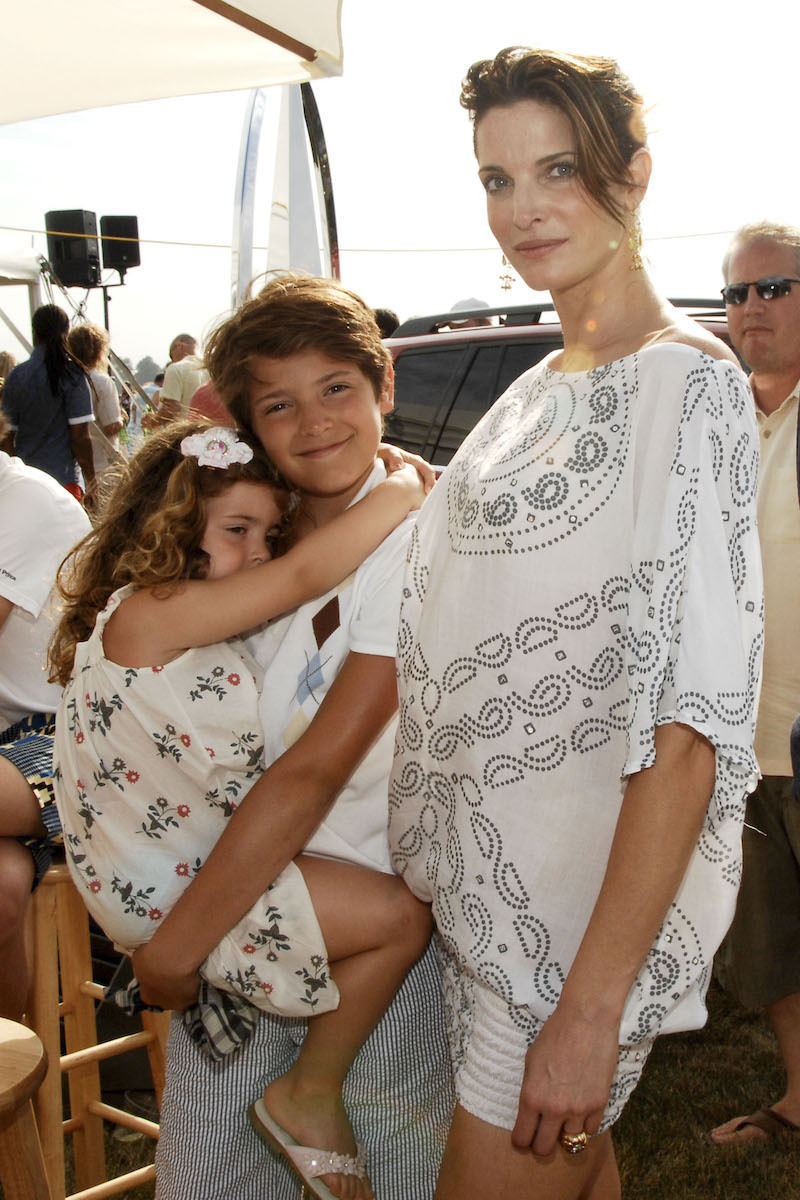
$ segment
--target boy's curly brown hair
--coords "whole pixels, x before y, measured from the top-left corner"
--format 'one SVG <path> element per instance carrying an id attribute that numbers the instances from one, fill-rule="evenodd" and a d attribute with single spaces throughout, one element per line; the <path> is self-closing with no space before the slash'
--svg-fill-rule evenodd
<path id="1" fill-rule="evenodd" d="M 57 585 L 63 598 L 62 615 L 49 647 L 50 680 L 65 685 L 72 669 L 76 644 L 91 636 L 97 616 L 115 590 L 127 585 L 162 589 L 166 595 L 185 579 L 205 577 L 209 558 L 201 548 L 207 517 L 207 502 L 238 482 L 258 482 L 286 491 L 286 486 L 258 444 L 240 433 L 239 437 L 253 448 L 253 458 L 247 464 L 230 464 L 225 470 L 199 465 L 197 458 L 184 456 L 179 446 L 184 438 L 212 427 L 209 422 L 177 421 L 152 434 L 123 470 L 92 531 L 80 542 L 62 564 Z"/>

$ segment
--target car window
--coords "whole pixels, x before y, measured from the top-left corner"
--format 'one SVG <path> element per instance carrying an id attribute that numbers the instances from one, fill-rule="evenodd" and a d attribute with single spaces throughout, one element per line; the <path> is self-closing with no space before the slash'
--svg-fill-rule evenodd
<path id="1" fill-rule="evenodd" d="M 407 449 L 430 457 L 437 442 L 442 422 L 449 408 L 472 351 L 471 346 L 461 344 L 455 346 L 412 349 L 402 353 L 395 362 L 395 407 L 386 419 L 385 432 L 386 438 Z"/>
<path id="2" fill-rule="evenodd" d="M 498 380 L 498 396 L 502 394 L 512 383 L 531 367 L 556 350 L 561 349 L 563 343 L 561 337 L 554 337 L 549 340 L 539 340 L 508 344 Z"/>

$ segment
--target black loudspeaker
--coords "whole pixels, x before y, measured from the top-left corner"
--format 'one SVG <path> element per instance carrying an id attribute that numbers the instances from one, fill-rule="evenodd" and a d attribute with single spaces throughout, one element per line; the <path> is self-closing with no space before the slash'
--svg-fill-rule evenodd
<path id="1" fill-rule="evenodd" d="M 122 276 L 128 268 L 140 266 L 140 250 L 138 238 L 138 220 L 136 216 L 101 216 L 100 222 L 103 268 L 117 270 Z M 107 240 L 117 238 L 132 239 L 127 241 Z"/>
<path id="2" fill-rule="evenodd" d="M 58 280 L 66 287 L 76 286 L 90 288 L 100 284 L 100 262 L 96 215 L 92 212 L 81 210 L 60 210 L 46 213 L 45 220 L 47 235 L 48 258 Z"/>

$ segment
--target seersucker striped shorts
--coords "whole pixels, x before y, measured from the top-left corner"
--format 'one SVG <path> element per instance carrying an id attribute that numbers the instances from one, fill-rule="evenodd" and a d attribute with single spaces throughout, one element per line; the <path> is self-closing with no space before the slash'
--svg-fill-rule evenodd
<path id="1" fill-rule="evenodd" d="M 300 1200 L 300 1185 L 283 1160 L 264 1146 L 250 1126 L 246 1111 L 271 1079 L 290 1069 L 306 1030 L 304 1020 L 264 1015 L 243 1048 L 222 1063 L 212 1062 L 195 1047 L 178 1018 L 173 1018 L 168 1046 L 166 1087 L 160 1115 L 161 1131 L 156 1154 L 156 1200 Z M 439 974 L 431 946 L 410 973 L 393 1004 L 359 1054 L 345 1084 L 344 1098 L 357 1138 L 366 1145 L 370 1179 L 380 1200 L 432 1200 L 454 1102 Z"/>

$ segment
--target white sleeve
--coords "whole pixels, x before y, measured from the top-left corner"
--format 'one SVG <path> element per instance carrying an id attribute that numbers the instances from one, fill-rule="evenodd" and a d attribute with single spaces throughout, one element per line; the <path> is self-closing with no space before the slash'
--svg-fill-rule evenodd
<path id="1" fill-rule="evenodd" d="M 35 481 L 19 479 L 11 489 L 4 489 L 0 498 L 0 594 L 38 619 L 49 596 L 62 561 L 73 545 L 91 529 L 89 520 L 81 506 L 64 490 L 63 502 Z"/>
<path id="2" fill-rule="evenodd" d="M 172 363 L 167 366 L 165 371 L 164 380 L 159 396 L 158 404 L 162 404 L 166 400 L 176 401 L 180 403 L 182 394 L 180 374 L 178 370 L 178 364 Z"/>
<path id="3" fill-rule="evenodd" d="M 416 514 L 410 516 L 390 534 L 364 564 L 359 574 L 355 609 L 351 627 L 351 650 L 358 653 L 394 657 L 396 653 L 404 571 L 408 548 Z"/>
<path id="4" fill-rule="evenodd" d="M 95 387 L 97 395 L 96 416 L 97 423 L 101 427 L 121 421 L 122 417 L 117 390 L 111 378 L 98 372 L 92 374 L 92 381 Z"/>
<path id="5" fill-rule="evenodd" d="M 732 766 L 748 774 L 758 771 L 753 751 L 763 639 L 763 592 L 755 510 L 758 464 L 758 439 L 749 387 L 740 371 L 731 364 L 701 356 L 686 374 L 677 437 L 667 438 L 651 427 L 643 432 L 636 467 L 638 479 L 626 660 L 629 686 L 627 775 L 650 766 L 655 761 L 654 732 L 657 725 L 676 721 L 697 728 Z"/>

